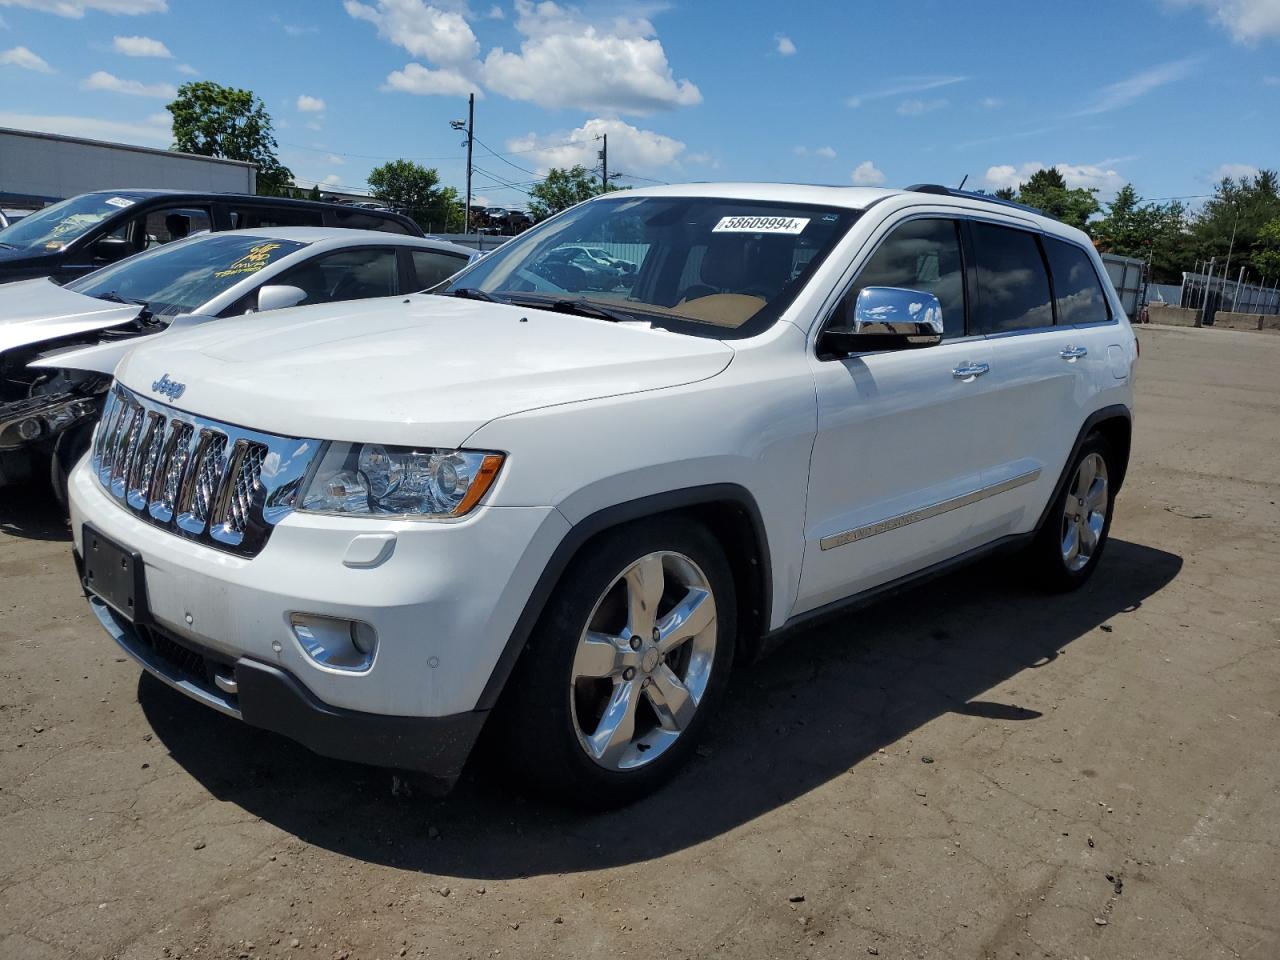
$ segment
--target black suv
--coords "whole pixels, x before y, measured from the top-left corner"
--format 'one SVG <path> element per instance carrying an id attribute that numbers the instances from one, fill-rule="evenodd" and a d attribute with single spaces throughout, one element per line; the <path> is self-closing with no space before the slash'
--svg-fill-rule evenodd
<path id="1" fill-rule="evenodd" d="M 116 190 L 83 194 L 43 208 L 0 231 L 0 283 L 45 276 L 62 283 L 148 248 L 196 233 L 249 228 L 308 226 L 331 226 L 374 230 L 423 237 L 423 230 L 410 218 L 388 211 L 351 207 L 340 204 L 245 195 L 154 190 Z"/>

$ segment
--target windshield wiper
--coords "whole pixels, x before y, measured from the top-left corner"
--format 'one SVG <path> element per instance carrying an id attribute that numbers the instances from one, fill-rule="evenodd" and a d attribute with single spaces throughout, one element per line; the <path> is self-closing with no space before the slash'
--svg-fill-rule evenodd
<path id="1" fill-rule="evenodd" d="M 148 306 L 146 302 L 141 300 L 124 297 L 114 290 L 96 295 L 97 299 L 107 300 L 113 302 L 124 304 L 135 305 L 145 308 Z"/>
<path id="2" fill-rule="evenodd" d="M 464 287 L 451 291 L 447 295 L 460 298 L 477 300 L 486 302 L 503 303 L 508 303 L 509 301 L 494 296 L 477 288 L 468 287 Z"/>
<path id="3" fill-rule="evenodd" d="M 619 322 L 632 322 L 637 319 L 633 314 L 601 305 L 595 301 L 589 301 L 584 298 L 563 298 L 528 296 L 512 297 L 511 302 L 524 306 L 530 306 L 551 311 Z"/>

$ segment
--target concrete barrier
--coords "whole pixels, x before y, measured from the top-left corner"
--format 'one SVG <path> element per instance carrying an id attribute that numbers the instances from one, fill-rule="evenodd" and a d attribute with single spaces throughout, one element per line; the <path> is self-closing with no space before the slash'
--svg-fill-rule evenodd
<path id="1" fill-rule="evenodd" d="M 1201 326 L 1199 310 L 1156 303 L 1149 303 L 1147 306 L 1149 322 L 1153 323 L 1183 326 Z"/>
<path id="2" fill-rule="evenodd" d="M 1255 331 L 1263 329 L 1263 316 L 1259 314 L 1252 314 L 1222 311 L 1218 311 L 1214 317 L 1214 326 L 1240 330 L 1250 330 Z"/>

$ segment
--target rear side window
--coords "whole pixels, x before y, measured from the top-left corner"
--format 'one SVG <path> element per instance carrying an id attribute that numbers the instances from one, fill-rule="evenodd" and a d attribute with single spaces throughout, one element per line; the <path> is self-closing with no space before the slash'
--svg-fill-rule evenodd
<path id="1" fill-rule="evenodd" d="M 972 223 L 972 232 L 978 292 L 978 321 L 981 332 L 988 334 L 1052 326 L 1054 321 L 1048 276 L 1036 235 L 1024 231 L 981 223 Z"/>
<path id="2" fill-rule="evenodd" d="M 339 209 L 334 212 L 334 222 L 336 226 L 345 228 L 373 230 L 411 236 L 411 232 L 406 226 L 395 220 L 362 210 Z"/>
<path id="3" fill-rule="evenodd" d="M 234 206 L 230 208 L 231 229 L 251 229 L 277 227 L 317 226 L 323 225 L 323 215 L 321 211 L 304 208 L 296 208 L 261 206 Z"/>
<path id="4" fill-rule="evenodd" d="M 913 219 L 896 227 L 880 245 L 860 272 L 855 283 L 843 301 L 837 315 L 851 323 L 857 295 L 863 288 L 873 286 L 905 288 L 934 294 L 941 304 L 945 337 L 963 336 L 965 332 L 965 301 L 962 256 L 957 222 L 947 219 Z"/>
<path id="5" fill-rule="evenodd" d="M 1057 322 L 1064 325 L 1105 322 L 1111 319 L 1108 302 L 1090 257 L 1084 250 L 1072 244 L 1049 238 L 1043 238 L 1052 274 L 1057 308 Z"/>
<path id="6" fill-rule="evenodd" d="M 411 256 L 416 278 L 416 289 L 424 290 L 437 285 L 462 269 L 469 261 L 464 255 L 428 250 L 411 250 Z"/>

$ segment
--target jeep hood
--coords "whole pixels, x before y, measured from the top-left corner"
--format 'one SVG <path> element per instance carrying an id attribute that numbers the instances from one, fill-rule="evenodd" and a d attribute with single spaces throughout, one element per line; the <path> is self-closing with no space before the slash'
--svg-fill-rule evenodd
<path id="1" fill-rule="evenodd" d="M 17 347 L 55 340 L 64 337 L 121 325 L 137 317 L 142 307 L 132 304 L 118 304 L 73 292 L 45 278 L 0 284 L 0 352 Z"/>
<path id="2" fill-rule="evenodd" d="M 722 342 L 654 329 L 645 324 L 617 323 L 539 310 L 429 295 L 286 309 L 224 321 L 137 345 L 116 370 L 119 381 L 150 399 L 162 399 L 150 387 L 163 376 L 185 386 L 174 407 L 260 431 L 318 439 L 455 446 L 491 419 L 542 407 L 676 386 L 712 377 L 727 367 L 734 351 Z"/>

